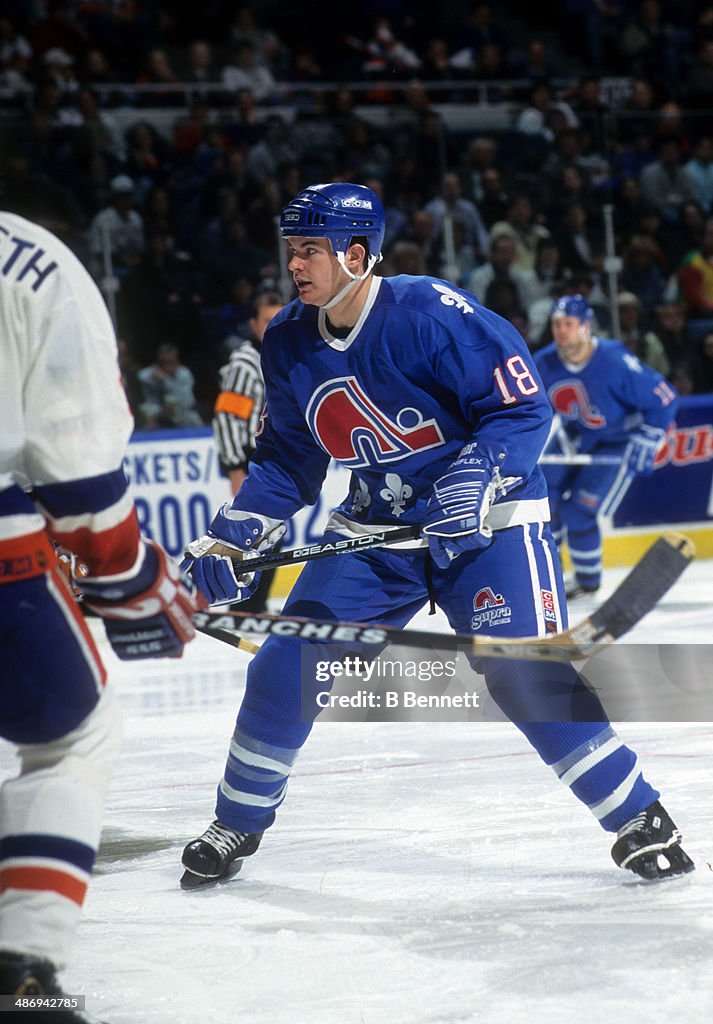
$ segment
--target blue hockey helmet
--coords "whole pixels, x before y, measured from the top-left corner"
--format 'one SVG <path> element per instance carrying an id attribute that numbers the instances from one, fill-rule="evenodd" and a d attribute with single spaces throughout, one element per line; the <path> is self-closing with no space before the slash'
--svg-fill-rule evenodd
<path id="1" fill-rule="evenodd" d="M 551 318 L 560 317 L 575 317 L 581 321 L 591 324 L 594 318 L 594 313 L 588 302 L 584 296 L 580 294 L 562 296 L 554 301 L 550 315 Z"/>
<path id="2" fill-rule="evenodd" d="M 281 211 L 280 230 L 283 237 L 297 236 L 329 239 L 335 254 L 342 265 L 351 240 L 355 237 L 367 237 L 369 244 L 369 269 L 382 258 L 382 248 L 385 230 L 385 215 L 382 203 L 374 191 L 367 187 L 357 184 L 339 182 L 313 185 L 303 190 Z"/>

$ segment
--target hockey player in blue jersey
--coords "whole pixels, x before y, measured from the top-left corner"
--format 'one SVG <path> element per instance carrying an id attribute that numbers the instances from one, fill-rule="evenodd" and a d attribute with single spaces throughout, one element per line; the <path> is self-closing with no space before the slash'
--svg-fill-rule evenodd
<path id="1" fill-rule="evenodd" d="M 536 362 L 561 427 L 554 433 L 548 451 L 565 457 L 580 454 L 594 457 L 589 465 L 549 465 L 544 469 L 549 493 L 553 533 L 559 545 L 566 539 L 575 574 L 567 592 L 570 598 L 597 591 L 601 583 L 602 547 L 598 516 L 614 514 L 635 475 L 652 473 L 656 454 L 674 417 L 677 395 L 672 386 L 656 371 L 644 365 L 619 342 L 591 335 L 593 312 L 582 295 L 560 297 L 553 305 L 551 319 L 554 342 L 536 354 Z"/>
<path id="2" fill-rule="evenodd" d="M 384 213 L 376 194 L 361 185 L 338 183 L 305 188 L 281 213 L 281 230 L 288 243 L 289 268 L 299 295 L 272 320 L 261 349 L 268 409 L 247 478 L 231 504 L 219 510 L 206 536 L 192 543 L 184 567 L 211 603 L 233 602 L 250 594 L 256 580 L 238 571 L 230 558 L 210 551 L 218 543 L 246 553 L 267 551 L 284 532 L 283 521 L 317 498 L 331 457 L 352 469 L 350 493 L 328 522 L 326 538 L 351 537 L 410 523 L 422 525 L 424 540 L 410 550 L 376 549 L 307 563 L 287 600 L 286 615 L 402 626 L 431 598 L 443 609 L 453 629 L 464 634 L 481 628 L 478 613 L 486 594 L 496 595 L 501 613 L 487 628 L 503 636 L 543 635 L 566 627 L 566 609 L 557 551 L 550 532 L 545 482 L 536 462 L 548 436 L 552 412 L 528 350 L 514 328 L 454 285 L 429 277 L 377 278 L 372 273 L 384 241 Z M 642 776 L 635 754 L 616 737 L 596 696 L 585 688 L 570 665 L 532 664 L 494 659 L 483 665 L 490 693 L 539 754 L 608 831 L 619 834 L 612 851 L 616 863 L 649 878 L 661 877 L 656 855 L 665 849 L 671 875 L 694 867 L 680 847 L 680 835 L 658 800 L 659 794 Z M 314 664 L 325 654 L 319 643 L 269 636 L 251 663 L 211 827 L 183 850 L 184 888 L 206 885 L 235 871 L 256 849 L 284 799 L 291 770 L 316 716 Z"/>

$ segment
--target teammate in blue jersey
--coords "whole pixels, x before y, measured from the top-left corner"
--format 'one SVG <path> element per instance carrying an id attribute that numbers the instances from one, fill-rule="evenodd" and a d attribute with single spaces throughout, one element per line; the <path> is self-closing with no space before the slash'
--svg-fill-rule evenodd
<path id="1" fill-rule="evenodd" d="M 613 515 L 635 475 L 652 473 L 656 454 L 675 415 L 677 395 L 674 389 L 656 370 L 644 365 L 619 342 L 591 335 L 593 313 L 583 295 L 558 298 L 553 305 L 551 319 L 554 342 L 536 354 L 536 362 L 560 426 L 554 432 L 547 452 L 563 457 L 563 464 L 546 466 L 545 472 L 549 493 L 553 533 L 559 545 L 566 539 L 575 574 L 566 591 L 571 598 L 598 590 L 601 581 L 602 549 L 599 515 Z M 590 465 L 566 464 L 566 459 L 577 455 L 592 456 Z"/>
<path id="2" fill-rule="evenodd" d="M 527 348 L 514 328 L 454 285 L 429 277 L 376 278 L 372 272 L 382 253 L 385 214 L 375 193 L 361 185 L 338 183 L 305 188 L 281 213 L 281 232 L 287 240 L 290 270 L 299 295 L 271 321 L 262 351 L 267 413 L 247 478 L 232 502 L 217 513 L 206 536 L 191 543 L 184 566 L 211 603 L 233 602 L 249 595 L 256 581 L 212 548 L 218 543 L 245 554 L 268 551 L 284 531 L 283 521 L 317 498 L 331 457 L 352 469 L 350 493 L 328 522 L 326 538 L 352 537 L 409 523 L 421 524 L 424 540 L 409 550 L 371 550 L 307 563 L 287 600 L 286 615 L 402 626 L 431 598 L 443 609 L 454 631 L 471 634 L 481 626 L 480 610 L 491 594 L 503 612 L 489 622 L 489 630 L 503 636 L 543 635 L 566 627 L 566 609 L 557 550 L 551 535 L 545 483 L 537 461 L 548 436 L 553 413 Z M 672 874 L 691 869 L 678 832 L 640 771 L 635 754 L 616 737 L 596 696 L 587 690 L 570 666 L 492 660 L 483 665 L 490 693 L 544 759 L 609 832 L 620 832 L 612 852 L 617 863 L 648 877 L 659 877 L 657 853 L 666 849 Z M 320 643 L 270 636 L 253 659 L 217 797 L 216 820 L 183 851 L 183 887 L 207 885 L 235 871 L 257 848 L 285 796 L 288 776 L 317 714 L 315 665 L 326 653 Z"/>
<path id="3" fill-rule="evenodd" d="M 107 309 L 94 282 L 72 252 L 48 231 L 18 216 L 0 211 L 0 586 L 0 736 L 17 746 L 21 764 L 18 776 L 4 780 L 0 792 L 0 995 L 37 998 L 62 995 L 55 973 L 66 963 L 68 947 L 81 913 L 99 841 L 105 793 L 119 745 L 118 718 L 112 690 L 96 646 L 60 566 L 55 543 L 73 552 L 86 568 L 83 584 L 87 604 L 104 618 L 108 639 L 120 659 L 179 655 L 195 634 L 190 617 L 202 604 L 158 545 L 142 539 L 121 462 L 133 423 L 119 377 L 116 340 Z M 59 1024 L 78 1024 L 89 1019 L 83 1012 L 59 1008 L 45 1016 Z M 42 1009 L 27 1019 L 46 1019 Z"/>

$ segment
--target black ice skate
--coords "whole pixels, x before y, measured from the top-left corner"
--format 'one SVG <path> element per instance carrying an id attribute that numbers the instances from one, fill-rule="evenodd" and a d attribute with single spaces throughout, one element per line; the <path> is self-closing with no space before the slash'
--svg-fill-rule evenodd
<path id="1" fill-rule="evenodd" d="M 611 852 L 614 860 L 620 867 L 630 870 L 649 881 L 659 880 L 677 876 L 693 871 L 696 866 L 681 847 L 681 834 L 660 802 L 656 801 L 624 825 L 619 831 Z M 662 865 L 661 860 L 668 863 Z"/>
<path id="2" fill-rule="evenodd" d="M 0 950 L 0 994 L 26 1000 L 47 998 L 56 1001 L 69 998 L 62 990 L 57 980 L 55 966 L 50 960 L 32 955 Z M 83 1012 L 66 1007 L 40 1009 L 19 1008 L 17 1014 L 13 1013 L 8 1014 L 7 1020 L 26 1020 L 29 1024 L 50 1021 L 54 1024 L 102 1024 Z"/>
<path id="3" fill-rule="evenodd" d="M 581 597 L 592 596 L 600 589 L 600 584 L 587 584 L 580 582 L 575 578 L 565 582 L 565 593 L 567 600 L 574 600 Z"/>
<path id="4" fill-rule="evenodd" d="M 252 834 L 233 830 L 215 819 L 202 836 L 188 844 L 183 851 L 182 860 L 185 871 L 180 882 L 182 889 L 192 889 L 213 883 L 238 873 L 242 866 L 243 859 L 255 853 L 261 841 L 262 833 Z"/>

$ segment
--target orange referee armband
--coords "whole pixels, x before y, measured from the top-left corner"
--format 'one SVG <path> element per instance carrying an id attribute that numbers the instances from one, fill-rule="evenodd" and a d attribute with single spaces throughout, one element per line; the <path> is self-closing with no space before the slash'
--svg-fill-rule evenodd
<path id="1" fill-rule="evenodd" d="M 244 395 L 239 395 L 231 391 L 225 391 L 220 393 L 216 401 L 214 409 L 215 413 L 227 413 L 241 419 L 248 419 L 254 407 L 254 400 Z"/>

